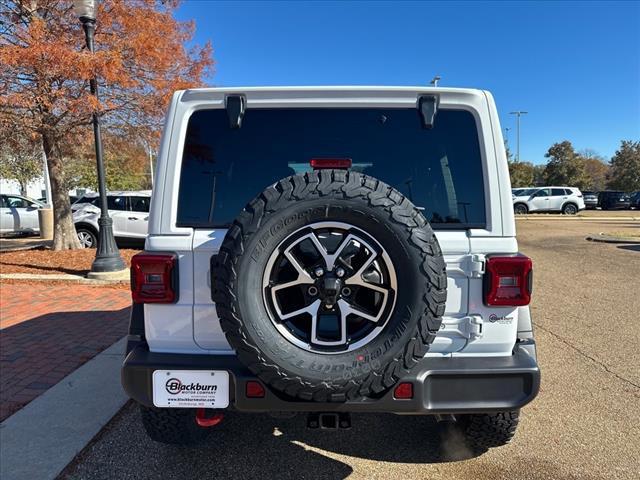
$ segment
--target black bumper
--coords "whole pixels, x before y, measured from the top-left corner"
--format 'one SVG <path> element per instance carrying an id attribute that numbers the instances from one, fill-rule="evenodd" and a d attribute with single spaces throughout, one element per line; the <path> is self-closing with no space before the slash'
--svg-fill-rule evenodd
<path id="1" fill-rule="evenodd" d="M 518 409 L 533 400 L 538 393 L 540 382 L 540 373 L 535 356 L 535 344 L 531 340 L 517 344 L 512 355 L 508 357 L 483 357 L 425 358 L 402 382 L 413 382 L 414 398 L 409 400 L 394 399 L 392 390 L 377 399 L 365 398 L 339 403 L 308 402 L 287 398 L 267 388 L 265 398 L 248 398 L 245 394 L 245 383 L 257 378 L 233 356 L 171 354 L 150 352 L 145 342 L 132 342 L 122 368 L 122 384 L 128 395 L 141 404 L 153 407 L 152 378 L 153 370 L 227 370 L 230 375 L 230 408 L 245 412 L 310 411 L 365 412 L 380 412 L 406 414 L 444 414 L 504 411 Z"/>

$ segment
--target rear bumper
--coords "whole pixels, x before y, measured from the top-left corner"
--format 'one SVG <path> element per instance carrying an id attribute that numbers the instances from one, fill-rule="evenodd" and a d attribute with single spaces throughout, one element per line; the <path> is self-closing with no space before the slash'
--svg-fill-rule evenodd
<path id="1" fill-rule="evenodd" d="M 153 406 L 152 375 L 155 370 L 227 370 L 230 375 L 230 408 L 245 412 L 310 411 L 363 412 L 380 412 L 404 414 L 446 414 L 492 412 L 518 409 L 533 400 L 538 393 L 540 382 L 540 372 L 536 361 L 535 344 L 532 339 L 517 344 L 512 355 L 508 357 L 477 357 L 425 358 L 402 382 L 413 382 L 414 398 L 409 400 L 394 399 L 392 390 L 380 398 L 363 398 L 342 403 L 329 403 L 307 402 L 289 398 L 267 388 L 265 398 L 246 398 L 245 391 L 246 382 L 257 378 L 233 356 L 170 354 L 150 352 L 145 342 L 131 342 L 122 369 L 122 384 L 128 395 L 141 404 Z"/>

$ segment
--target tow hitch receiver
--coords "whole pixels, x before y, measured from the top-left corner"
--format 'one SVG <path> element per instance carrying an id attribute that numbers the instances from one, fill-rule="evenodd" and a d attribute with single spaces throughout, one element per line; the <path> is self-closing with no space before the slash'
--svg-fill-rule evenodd
<path id="1" fill-rule="evenodd" d="M 206 428 L 215 426 L 222 422 L 223 418 L 223 413 L 214 413 L 211 417 L 207 416 L 207 409 L 203 408 L 198 408 L 196 411 L 196 417 L 195 419 L 198 426 Z"/>
<path id="2" fill-rule="evenodd" d="M 338 429 L 347 429 L 351 428 L 351 418 L 350 413 L 346 412 L 340 413 L 317 413 L 309 413 L 307 419 L 307 427 L 311 429 L 321 429 L 325 430 Z"/>

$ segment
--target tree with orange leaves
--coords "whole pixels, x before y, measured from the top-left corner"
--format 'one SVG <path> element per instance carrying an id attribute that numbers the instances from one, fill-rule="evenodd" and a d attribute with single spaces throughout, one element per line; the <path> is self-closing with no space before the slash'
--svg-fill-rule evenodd
<path id="1" fill-rule="evenodd" d="M 186 48 L 194 33 L 194 22 L 179 22 L 172 16 L 178 5 L 178 1 L 134 0 L 104 0 L 99 2 L 95 37 L 96 53 L 92 55 L 84 49 L 84 36 L 70 0 L 0 0 L 0 122 L 37 134 L 46 157 L 51 184 L 54 218 L 54 250 L 80 248 L 73 225 L 68 195 L 65 189 L 64 156 L 88 132 L 92 113 L 96 108 L 100 113 L 104 128 L 117 135 L 141 138 L 150 141 L 158 134 L 166 105 L 173 91 L 202 85 L 203 79 L 211 72 L 213 65 L 211 44 Z M 89 94 L 89 78 L 98 77 L 100 92 L 100 104 Z"/>

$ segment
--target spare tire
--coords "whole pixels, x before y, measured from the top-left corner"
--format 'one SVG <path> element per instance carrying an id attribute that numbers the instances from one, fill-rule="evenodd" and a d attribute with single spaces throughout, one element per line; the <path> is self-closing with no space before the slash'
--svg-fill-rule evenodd
<path id="1" fill-rule="evenodd" d="M 222 328 L 240 360 L 267 385 L 291 397 L 311 401 L 342 401 L 381 394 L 393 386 L 423 358 L 440 327 L 446 300 L 446 278 L 445 263 L 437 240 L 425 217 L 407 198 L 383 182 L 359 173 L 337 170 L 322 170 L 286 178 L 269 187 L 245 207 L 228 231 L 218 254 L 211 259 L 212 293 Z"/>

